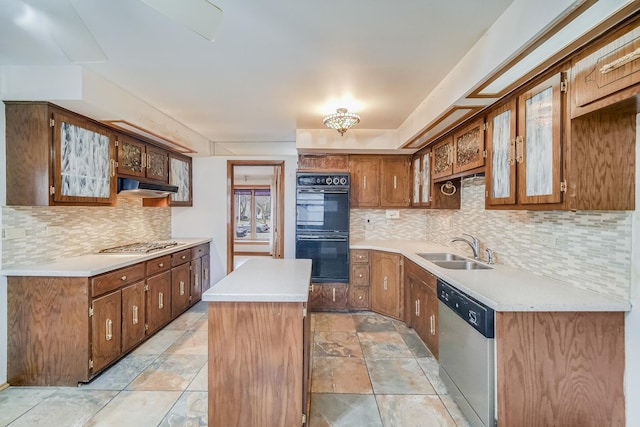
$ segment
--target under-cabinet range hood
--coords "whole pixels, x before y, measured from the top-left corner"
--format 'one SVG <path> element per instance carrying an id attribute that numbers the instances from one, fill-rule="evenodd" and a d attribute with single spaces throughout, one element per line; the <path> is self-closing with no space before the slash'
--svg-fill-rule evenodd
<path id="1" fill-rule="evenodd" d="M 168 196 L 168 195 L 177 193 L 178 187 L 173 185 L 145 182 L 147 181 L 141 181 L 129 178 L 118 178 L 118 195 L 146 198 L 160 198 Z"/>

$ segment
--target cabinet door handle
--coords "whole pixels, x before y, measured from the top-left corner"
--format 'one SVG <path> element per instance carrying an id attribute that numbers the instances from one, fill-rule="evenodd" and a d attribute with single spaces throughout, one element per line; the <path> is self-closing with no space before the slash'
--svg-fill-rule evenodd
<path id="1" fill-rule="evenodd" d="M 150 169 L 151 165 L 151 158 L 150 154 L 145 155 L 147 156 L 147 169 Z"/>
<path id="2" fill-rule="evenodd" d="M 363 277 L 363 275 L 361 272 L 358 277 L 361 278 Z"/>
<path id="3" fill-rule="evenodd" d="M 449 151 L 448 164 L 449 165 L 453 164 L 454 158 L 454 149 L 453 145 L 449 147 Z"/>
<path id="4" fill-rule="evenodd" d="M 334 303 L 336 300 L 336 290 L 334 287 L 332 290 L 332 299 Z"/>
<path id="5" fill-rule="evenodd" d="M 436 316 L 432 315 L 430 317 L 430 331 L 432 335 L 435 335 L 435 317 Z"/>
<path id="6" fill-rule="evenodd" d="M 163 293 L 161 292 L 159 292 L 158 297 L 158 307 L 159 309 L 163 309 L 164 307 L 164 302 Z"/>
<path id="7" fill-rule="evenodd" d="M 113 323 L 111 319 L 106 319 L 106 337 L 105 335 L 106 341 L 110 341 L 113 337 L 112 330 L 112 325 Z"/>
<path id="8" fill-rule="evenodd" d="M 417 305 L 417 315 L 419 318 L 420 314 L 420 301 L 419 299 L 416 301 Z"/>
<path id="9" fill-rule="evenodd" d="M 199 274 L 195 273 L 194 283 L 194 287 L 198 287 L 198 286 L 200 283 L 199 278 Z"/>
<path id="10" fill-rule="evenodd" d="M 209 280 L 209 270 L 210 269 L 206 268 L 204 270 L 204 280 L 207 281 Z"/>
<path id="11" fill-rule="evenodd" d="M 420 300 L 416 300 L 414 306 L 415 304 L 414 312 L 415 310 L 415 314 L 417 317 L 419 312 L 418 305 L 418 301 Z"/>
<path id="12" fill-rule="evenodd" d="M 147 158 L 145 153 L 141 153 L 141 168 L 144 169 L 146 168 L 146 162 Z"/>
<path id="13" fill-rule="evenodd" d="M 363 177 L 363 188 L 366 189 L 367 187 L 367 179 L 366 175 L 364 176 Z"/>
<path id="14" fill-rule="evenodd" d="M 134 324 L 134 325 L 139 323 L 139 317 L 138 315 L 139 309 L 137 305 L 134 305 L 132 308 L 132 324 Z"/>
<path id="15" fill-rule="evenodd" d="M 397 189 L 397 177 L 395 174 L 393 178 L 394 185 L 394 189 Z"/>
<path id="16" fill-rule="evenodd" d="M 110 159 L 110 176 L 113 177 L 116 175 L 116 163 L 114 159 Z"/>
<path id="17" fill-rule="evenodd" d="M 514 139 L 510 141 L 508 152 L 508 164 L 512 167 L 515 163 L 515 150 L 516 140 Z"/>
<path id="18" fill-rule="evenodd" d="M 524 141 L 523 137 L 519 136 L 517 137 L 516 138 L 516 159 L 517 163 L 523 163 L 524 161 Z"/>
<path id="19" fill-rule="evenodd" d="M 128 276 L 124 275 L 120 277 L 121 281 L 126 281 L 127 277 Z"/>
<path id="20" fill-rule="evenodd" d="M 181 296 L 185 294 L 185 283 L 184 281 L 180 281 L 179 283 L 180 289 L 180 294 Z"/>
<path id="21" fill-rule="evenodd" d="M 388 286 L 388 280 L 387 276 L 385 276 L 383 282 L 383 287 L 385 291 L 387 290 Z"/>

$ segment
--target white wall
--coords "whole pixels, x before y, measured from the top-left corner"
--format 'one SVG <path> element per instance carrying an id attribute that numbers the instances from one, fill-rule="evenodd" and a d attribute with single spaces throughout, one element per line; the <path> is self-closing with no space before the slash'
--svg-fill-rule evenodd
<path id="1" fill-rule="evenodd" d="M 297 156 L 285 156 L 281 157 L 217 157 L 193 158 L 193 206 L 189 208 L 172 208 L 172 237 L 209 237 L 213 239 L 211 249 L 211 279 L 214 284 L 226 275 L 227 194 L 227 160 L 285 160 L 284 197 L 284 258 L 295 258 L 295 174 L 297 163 Z"/>
<path id="2" fill-rule="evenodd" d="M 626 426 L 640 426 L 640 405 L 636 404 L 640 401 L 640 345 L 640 210 L 637 206 L 640 202 L 640 175 L 638 166 L 640 162 L 640 114 L 637 118 L 636 141 L 636 193 L 635 197 L 636 203 L 636 209 L 633 215 L 632 230 L 631 281 L 630 297 L 632 309 L 626 316 L 625 329 L 626 337 L 625 341 L 626 361 L 625 381 L 626 393 Z"/>

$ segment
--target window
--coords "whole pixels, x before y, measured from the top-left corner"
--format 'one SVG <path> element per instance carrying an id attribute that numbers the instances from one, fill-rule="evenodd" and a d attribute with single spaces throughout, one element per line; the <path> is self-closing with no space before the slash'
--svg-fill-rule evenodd
<path id="1" fill-rule="evenodd" d="M 271 191 L 269 187 L 243 187 L 234 188 L 235 236 L 235 240 L 270 240 L 271 234 Z"/>

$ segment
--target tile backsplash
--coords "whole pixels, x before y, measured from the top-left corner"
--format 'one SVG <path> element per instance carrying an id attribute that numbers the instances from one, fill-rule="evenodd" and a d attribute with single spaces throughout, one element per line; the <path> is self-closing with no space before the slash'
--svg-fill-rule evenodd
<path id="1" fill-rule="evenodd" d="M 630 295 L 632 211 L 591 211 L 587 212 L 488 210 L 484 209 L 484 177 L 476 177 L 463 180 L 460 210 L 401 210 L 399 220 L 386 219 L 385 210 L 351 209 L 351 240 L 378 239 L 426 240 L 443 244 L 470 254 L 471 250 L 463 243 L 448 243 L 451 238 L 466 232 L 480 238 L 482 257 L 486 247 L 493 249 L 496 262 L 552 278 L 577 287 L 627 299 Z"/>
<path id="2" fill-rule="evenodd" d="M 142 207 L 142 199 L 119 197 L 116 207 L 80 207 L 66 206 L 44 207 L 24 207 L 2 206 L 2 225 L 6 233 L 26 233 L 25 237 L 3 239 L 2 262 L 3 268 L 19 265 L 43 262 L 92 253 L 104 248 L 141 241 L 171 239 L 171 207 Z"/>

